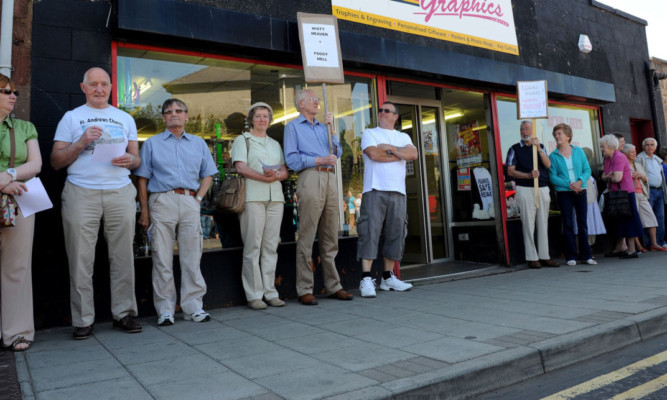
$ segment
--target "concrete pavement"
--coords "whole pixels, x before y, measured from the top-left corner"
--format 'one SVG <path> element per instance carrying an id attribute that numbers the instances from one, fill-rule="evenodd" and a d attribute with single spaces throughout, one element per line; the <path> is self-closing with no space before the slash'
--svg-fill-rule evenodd
<path id="1" fill-rule="evenodd" d="M 600 259 L 597 266 L 580 265 L 534 270 L 498 267 L 493 275 L 438 283 L 418 282 L 409 293 L 379 292 L 375 300 L 356 297 L 351 303 L 321 298 L 318 306 L 306 307 L 291 299 L 286 307 L 255 311 L 242 307 L 211 310 L 213 320 L 207 323 L 184 322 L 180 313 L 174 326 L 156 327 L 155 318 L 143 319 L 144 333 L 128 334 L 112 330 L 110 323 L 97 324 L 92 339 L 73 342 L 70 327 L 38 332 L 32 350 L 15 356 L 24 399 L 259 399 L 381 399 L 464 398 L 513 383 L 667 332 L 667 255 L 650 252 L 635 260 Z"/>

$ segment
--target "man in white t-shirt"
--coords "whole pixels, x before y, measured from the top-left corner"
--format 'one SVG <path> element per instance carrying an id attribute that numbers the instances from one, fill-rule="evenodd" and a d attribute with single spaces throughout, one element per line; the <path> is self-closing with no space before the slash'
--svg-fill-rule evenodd
<path id="1" fill-rule="evenodd" d="M 379 127 L 368 129 L 363 133 L 361 145 L 364 161 L 363 195 L 361 212 L 357 222 L 358 240 L 357 258 L 362 260 L 362 278 L 360 287 L 361 297 L 376 297 L 375 282 L 371 275 L 371 268 L 373 261 L 377 256 L 380 234 L 384 236 L 383 250 L 384 270 L 380 285 L 381 290 L 405 291 L 412 288 L 412 284 L 403 282 L 393 275 L 394 262 L 402 258 L 407 230 L 407 216 L 405 182 L 406 170 L 406 161 L 417 159 L 418 153 L 407 134 L 393 129 L 398 117 L 398 110 L 395 104 L 386 101 L 378 111 Z"/>
<path id="2" fill-rule="evenodd" d="M 136 190 L 129 177 L 130 170 L 139 166 L 141 162 L 138 152 L 136 123 L 130 115 L 108 104 L 111 87 L 110 77 L 102 68 L 91 68 L 85 74 L 80 86 L 86 97 L 86 104 L 66 113 L 59 123 L 56 132 L 50 162 L 55 170 L 67 167 L 68 175 L 62 195 L 62 213 L 66 250 L 69 262 L 70 282 L 70 300 L 74 340 L 86 339 L 91 336 L 95 317 L 93 286 L 92 280 L 100 220 L 104 219 L 104 233 L 108 246 L 111 282 L 111 309 L 113 317 L 113 328 L 129 333 L 141 332 L 142 326 L 133 318 L 137 316 L 135 289 L 133 245 L 136 213 Z M 93 150 L 99 151 L 99 159 L 93 157 Z M 101 154 L 105 150 L 110 155 L 106 157 Z"/>

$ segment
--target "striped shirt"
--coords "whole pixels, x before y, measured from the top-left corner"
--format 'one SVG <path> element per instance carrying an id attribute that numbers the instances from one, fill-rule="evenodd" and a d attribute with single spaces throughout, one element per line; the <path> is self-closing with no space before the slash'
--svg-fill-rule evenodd
<path id="1" fill-rule="evenodd" d="M 152 193 L 163 192 L 179 188 L 198 190 L 200 186 L 200 179 L 206 177 L 214 175 L 218 172 L 206 142 L 201 138 L 184 132 L 179 139 L 167 130 L 165 132 L 153 136 L 143 143 L 141 150 L 142 164 L 134 171 L 135 175 L 149 179 L 147 190 Z"/>

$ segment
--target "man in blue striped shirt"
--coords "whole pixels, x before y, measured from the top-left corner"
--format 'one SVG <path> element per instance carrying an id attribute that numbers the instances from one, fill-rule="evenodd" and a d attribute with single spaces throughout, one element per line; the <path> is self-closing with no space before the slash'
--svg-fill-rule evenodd
<path id="1" fill-rule="evenodd" d="M 337 136 L 332 134 L 332 143 L 333 149 L 329 149 L 328 128 L 315 119 L 319 109 L 319 99 L 313 91 L 307 89 L 298 91 L 295 96 L 295 103 L 300 113 L 299 117 L 286 125 L 284 132 L 284 149 L 286 162 L 289 168 L 299 173 L 296 195 L 300 225 L 298 233 L 296 269 L 297 280 L 296 287 L 300 302 L 305 305 L 317 305 L 319 301 L 313 296 L 314 281 L 312 265 L 312 248 L 316 233 L 318 234 L 321 263 L 324 277 L 324 285 L 330 298 L 342 300 L 351 300 L 353 296 L 342 288 L 334 260 L 338 251 L 338 232 L 339 204 L 337 190 L 337 181 L 334 168 L 338 157 L 343 153 Z M 332 124 L 332 114 L 326 114 L 327 124 Z"/>
<path id="2" fill-rule="evenodd" d="M 184 129 L 189 117 L 185 103 L 173 98 L 165 101 L 162 107 L 163 118 L 166 125 L 166 131 L 149 138 L 141 148 L 142 164 L 134 173 L 138 176 L 139 199 L 141 210 L 139 223 L 146 231 L 150 230 L 153 265 L 152 279 L 154 294 L 154 303 L 158 316 L 158 326 L 173 325 L 177 297 L 173 275 L 173 247 L 177 238 L 181 271 L 180 306 L 184 313 L 184 319 L 202 322 L 210 320 L 210 315 L 203 310 L 203 297 L 206 292 L 206 284 L 201 273 L 200 266 L 203 244 L 200 216 L 200 204 L 212 182 L 212 176 L 218 172 L 207 145 L 202 138 L 186 133 Z"/>

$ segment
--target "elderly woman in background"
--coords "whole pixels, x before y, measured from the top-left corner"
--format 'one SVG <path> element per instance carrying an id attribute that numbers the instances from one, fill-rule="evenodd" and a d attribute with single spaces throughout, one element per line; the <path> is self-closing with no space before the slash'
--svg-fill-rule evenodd
<path id="1" fill-rule="evenodd" d="M 631 169 L 628 159 L 617 149 L 618 145 L 618 139 L 613 135 L 605 135 L 599 142 L 601 151 L 604 156 L 604 168 L 601 180 L 607 182 L 609 191 L 618 191 L 623 190 L 628 192 L 632 213 L 632 217 L 625 219 L 617 219 L 608 221 L 610 230 L 617 240 L 616 245 L 611 256 L 617 256 L 621 258 L 637 258 L 638 255 L 635 249 L 635 238 L 640 237 L 643 233 L 640 218 L 637 207 Z M 623 238 L 627 238 L 627 249 L 626 247 Z"/>
<path id="2" fill-rule="evenodd" d="M 588 240 L 588 221 L 587 217 L 588 207 L 586 190 L 591 171 L 586 155 L 582 149 L 571 144 L 573 133 L 569 125 L 562 123 L 553 127 L 553 136 L 556 141 L 557 147 L 549 156 L 551 163 L 549 174 L 550 181 L 554 185 L 561 214 L 563 235 L 565 243 L 564 250 L 567 265 L 576 265 L 577 259 L 581 259 L 583 263 L 594 265 L 598 263 L 592 258 L 590 246 Z M 578 250 L 575 237 L 574 224 L 575 214 L 577 221 Z"/>
<path id="3" fill-rule="evenodd" d="M 247 120 L 251 129 L 235 139 L 232 148 L 232 162 L 237 172 L 246 178 L 245 210 L 240 214 L 241 235 L 244 243 L 242 274 L 242 281 L 249 307 L 254 310 L 266 309 L 268 304 L 275 307 L 285 306 L 285 302 L 280 299 L 275 287 L 275 272 L 277 261 L 277 251 L 284 208 L 284 197 L 280 181 L 288 177 L 283 152 L 279 143 L 266 134 L 272 120 L 273 109 L 266 103 L 259 102 L 252 105 L 249 110 Z"/>
<path id="4" fill-rule="evenodd" d="M 34 330 L 31 270 L 34 229 L 34 215 L 25 218 L 19 209 L 14 227 L 0 229 L 0 329 L 3 347 L 9 347 L 15 352 L 28 350 L 34 338 Z M 35 126 L 31 123 L 10 117 L 19 94 L 13 81 L 0 73 L 0 171 L 0 189 L 4 195 L 21 196 L 27 189 L 24 182 L 38 174 L 41 169 L 42 161 Z M 12 135 L 14 143 L 14 165 L 11 167 Z"/>
<path id="5" fill-rule="evenodd" d="M 640 163 L 634 163 L 637 155 L 635 146 L 631 144 L 627 144 L 621 149 L 628 159 L 631 168 L 636 201 L 642 226 L 647 230 L 650 239 L 649 250 L 656 251 L 667 252 L 667 249 L 658 245 L 656 237 L 656 228 L 658 224 L 657 220 L 647 196 L 648 190 L 648 175 Z M 640 247 L 639 251 L 644 252 L 647 250 Z M 636 243 L 639 243 L 639 238 L 636 238 Z"/>

